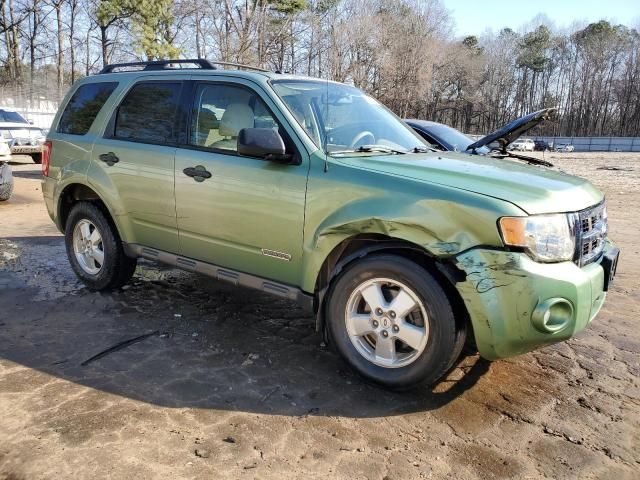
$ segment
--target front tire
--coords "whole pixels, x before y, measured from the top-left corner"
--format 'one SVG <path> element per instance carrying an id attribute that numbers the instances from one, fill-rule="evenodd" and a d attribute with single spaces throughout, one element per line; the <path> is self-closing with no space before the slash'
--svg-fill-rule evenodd
<path id="1" fill-rule="evenodd" d="M 111 290 L 119 288 L 130 280 L 136 268 L 137 260 L 126 256 L 117 230 L 100 208 L 90 202 L 79 202 L 73 206 L 66 223 L 65 230 L 65 242 L 68 258 L 73 270 L 81 281 L 91 290 Z"/>
<path id="2" fill-rule="evenodd" d="M 427 271 L 415 263 L 396 255 L 375 255 L 358 261 L 347 268 L 333 284 L 328 299 L 327 314 L 327 324 L 332 342 L 342 357 L 359 373 L 374 382 L 393 389 L 405 389 L 424 384 L 434 384 L 444 375 L 459 356 L 464 342 L 464 331 L 457 328 L 452 308 L 444 291 L 435 278 Z"/>
<path id="3" fill-rule="evenodd" d="M 42 153 L 34 153 L 30 155 L 32 159 L 35 164 L 41 164 L 42 162 Z"/>

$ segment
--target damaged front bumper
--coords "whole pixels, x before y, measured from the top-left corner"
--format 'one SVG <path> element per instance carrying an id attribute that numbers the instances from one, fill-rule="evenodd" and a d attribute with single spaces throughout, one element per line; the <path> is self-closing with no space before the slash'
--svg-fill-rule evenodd
<path id="1" fill-rule="evenodd" d="M 456 284 L 471 319 L 477 346 L 482 357 L 490 360 L 518 355 L 545 345 L 565 340 L 586 327 L 599 311 L 605 299 L 605 270 L 599 261 L 580 268 L 573 262 L 549 264 L 535 262 L 524 253 L 477 248 L 456 256 L 457 266 L 466 273 L 466 279 Z M 604 255 L 618 252 L 611 242 L 607 242 Z"/>

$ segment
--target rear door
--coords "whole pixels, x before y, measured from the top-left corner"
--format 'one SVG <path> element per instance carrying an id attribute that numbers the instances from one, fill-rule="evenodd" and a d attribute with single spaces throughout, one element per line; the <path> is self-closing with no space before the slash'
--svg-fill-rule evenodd
<path id="1" fill-rule="evenodd" d="M 296 284 L 301 270 L 305 196 L 308 167 L 308 159 L 301 145 L 294 142 L 295 137 L 268 96 L 259 94 L 249 81 L 234 78 L 233 82 L 194 82 L 192 88 L 189 127 L 187 144 L 178 149 L 176 156 L 176 206 L 181 252 L 185 256 L 285 283 Z M 240 128 L 276 128 L 283 137 L 288 151 L 298 156 L 300 165 L 287 165 L 237 155 L 237 136 Z M 184 171 L 190 168 L 204 169 L 210 174 L 209 178 L 188 176 Z"/>
<path id="2" fill-rule="evenodd" d="M 92 153 L 92 172 L 89 176 L 102 186 L 108 185 L 117 212 L 112 212 L 118 216 L 122 215 L 121 223 L 125 231 L 120 233 L 127 242 L 177 253 L 179 249 L 175 211 L 174 182 L 175 153 L 180 127 L 180 97 L 184 83 L 181 79 L 164 77 L 161 81 L 142 77 L 135 82 L 122 98 L 112 115 L 104 136 L 96 140 Z"/>

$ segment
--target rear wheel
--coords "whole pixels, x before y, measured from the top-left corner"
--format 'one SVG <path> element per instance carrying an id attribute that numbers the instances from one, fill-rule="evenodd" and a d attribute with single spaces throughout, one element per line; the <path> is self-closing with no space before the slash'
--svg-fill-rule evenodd
<path id="1" fill-rule="evenodd" d="M 390 388 L 403 389 L 422 384 L 433 384 L 444 375 L 460 354 L 464 341 L 464 330 L 457 329 L 452 309 L 445 293 L 433 276 L 416 264 L 404 258 L 391 255 L 379 255 L 362 259 L 349 267 L 334 283 L 328 301 L 328 325 L 331 338 L 338 351 L 353 368 L 367 378 Z"/>
<path id="2" fill-rule="evenodd" d="M 1 184 L 0 185 L 0 201 L 5 201 L 9 199 L 12 193 L 13 189 L 13 182 L 9 182 Z"/>
<path id="3" fill-rule="evenodd" d="M 126 256 L 116 229 L 102 211 L 94 204 L 87 202 L 79 202 L 72 208 L 66 223 L 65 232 L 65 241 L 68 258 L 75 273 L 83 283 L 93 290 L 108 290 L 117 289 L 129 281 L 135 271 L 137 260 Z"/>
<path id="4" fill-rule="evenodd" d="M 10 166 L 8 164 L 0 163 L 0 201 L 5 201 L 9 199 L 12 193 L 13 189 L 13 179 Z"/>

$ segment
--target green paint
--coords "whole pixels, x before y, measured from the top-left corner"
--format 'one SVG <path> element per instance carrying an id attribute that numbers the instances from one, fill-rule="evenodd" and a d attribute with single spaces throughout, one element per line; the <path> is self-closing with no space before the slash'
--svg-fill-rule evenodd
<path id="1" fill-rule="evenodd" d="M 581 268 L 570 262 L 551 264 L 536 263 L 525 254 L 505 251 L 496 225 L 499 217 L 581 210 L 602 201 L 602 194 L 584 179 L 511 161 L 445 152 L 399 155 L 367 154 L 326 158 L 272 89 L 269 80 L 277 75 L 224 70 L 190 71 L 178 72 L 145 72 L 102 75 L 83 79 L 71 89 L 88 82 L 117 81 L 119 85 L 85 136 L 62 135 L 52 130 L 48 138 L 54 142 L 50 177 L 43 179 L 43 192 L 49 213 L 62 231 L 58 207 L 63 190 L 77 184 L 89 186 L 107 206 L 124 242 L 141 244 L 289 284 L 313 295 L 322 263 L 341 242 L 360 234 L 375 234 L 412 243 L 440 261 L 452 263 L 466 274 L 466 280 L 456 284 L 471 318 L 480 354 L 490 359 L 516 355 L 569 337 L 590 323 L 604 301 L 602 268 L 597 263 Z M 125 142 L 103 136 L 116 107 L 133 83 L 141 79 L 222 81 L 242 85 L 258 93 L 300 151 L 301 165 L 287 165 L 183 148 Z M 539 301 L 558 296 L 569 299 L 575 310 L 569 327 L 550 335 L 534 329 L 530 317 Z M 184 168 L 197 165 L 206 168 L 213 176 L 201 183 L 181 173 Z M 108 168 L 96 158 L 107 150 L 119 156 L 120 162 Z M 264 255 L 262 249 L 291 255 L 290 262 Z"/>

